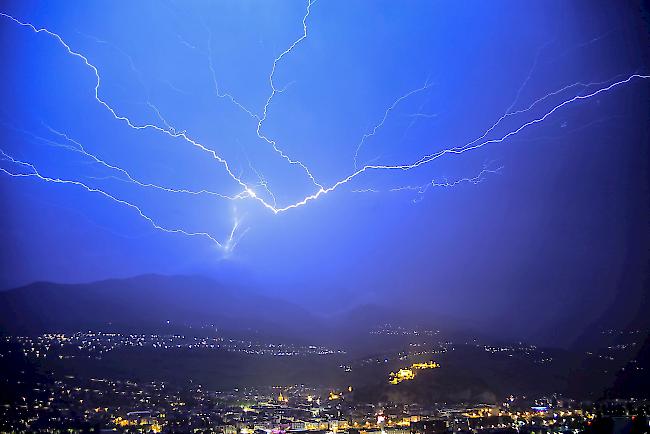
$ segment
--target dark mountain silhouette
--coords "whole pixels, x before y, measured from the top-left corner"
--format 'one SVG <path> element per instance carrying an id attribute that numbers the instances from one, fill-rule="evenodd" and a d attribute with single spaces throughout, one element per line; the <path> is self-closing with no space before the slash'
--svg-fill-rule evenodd
<path id="1" fill-rule="evenodd" d="M 212 279 L 194 276 L 144 275 L 132 278 L 107 280 L 82 284 L 63 284 L 40 282 L 0 293 L 0 329 L 6 332 L 34 332 L 64 330 L 78 331 L 86 328 L 111 327 L 135 330 L 194 326 L 198 327 L 212 324 L 217 327 L 236 330 L 249 329 L 272 334 L 287 334 L 306 333 L 319 321 L 297 305 L 245 289 L 223 285 Z M 302 326 L 297 330 L 293 325 L 297 320 Z"/>
<path id="2" fill-rule="evenodd" d="M 254 291 L 246 287 L 227 286 L 214 279 L 192 276 L 143 275 L 137 277 L 80 284 L 61 284 L 40 282 L 0 293 L 0 333 L 25 334 L 60 331 L 73 332 L 87 330 L 180 333 L 214 333 L 214 328 L 231 333 L 252 334 L 263 341 L 323 344 L 348 351 L 346 355 L 327 358 L 294 358 L 270 363 L 267 357 L 250 357 L 222 352 L 177 350 L 173 354 L 149 350 L 119 350 L 100 359 L 70 359 L 56 368 L 66 372 L 86 373 L 90 377 L 101 374 L 120 378 L 134 376 L 145 379 L 196 378 L 215 387 L 234 387 L 239 384 L 291 381 L 354 384 L 360 398 L 382 396 L 396 400 L 478 400 L 491 401 L 504 394 L 535 392 L 540 393 L 565 392 L 568 396 L 598 398 L 606 391 L 613 396 L 625 396 L 648 384 L 645 368 L 648 352 L 647 334 L 640 332 L 616 332 L 615 336 L 599 333 L 588 350 L 537 349 L 531 353 L 493 354 L 484 351 L 483 344 L 498 344 L 497 340 L 458 327 L 459 321 L 431 314 L 415 306 L 411 308 L 370 305 L 357 306 L 327 317 L 319 317 L 293 303 Z M 443 365 L 442 369 L 421 375 L 413 382 L 393 387 L 387 383 L 388 372 L 400 369 L 405 362 L 395 356 L 414 339 L 414 330 L 431 343 L 453 341 L 454 350 L 434 356 Z M 399 333 L 370 333 L 371 330 L 386 329 L 386 323 Z M 352 364 L 352 373 L 345 373 L 339 366 L 343 363 Z M 369 357 L 377 362 L 365 362 Z"/>
<path id="3" fill-rule="evenodd" d="M 278 337 L 309 337 L 310 342 L 316 340 L 332 344 L 351 344 L 367 343 L 368 331 L 387 324 L 414 329 L 438 330 L 442 324 L 441 336 L 459 338 L 474 336 L 471 332 L 461 332 L 453 324 L 460 323 L 416 308 L 409 309 L 371 304 L 351 307 L 325 317 L 314 314 L 298 304 L 254 291 L 250 286 L 226 285 L 215 279 L 199 276 L 169 276 L 152 274 L 128 278 L 104 280 L 90 283 L 70 284 L 38 282 L 0 293 L 0 330 L 11 333 L 20 332 L 28 333 L 61 330 L 76 331 L 106 326 L 137 331 L 164 328 L 168 332 L 175 327 L 182 328 L 211 325 L 232 331 L 249 330 Z"/>

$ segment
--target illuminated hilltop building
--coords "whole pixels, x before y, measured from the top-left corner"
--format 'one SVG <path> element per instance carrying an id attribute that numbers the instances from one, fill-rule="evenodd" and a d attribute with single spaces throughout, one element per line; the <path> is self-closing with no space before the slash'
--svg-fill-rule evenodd
<path id="1" fill-rule="evenodd" d="M 414 363 L 412 366 L 413 369 L 434 369 L 439 367 L 441 366 L 437 363 L 433 361 L 428 361 L 430 362 L 420 363 Z"/>
<path id="2" fill-rule="evenodd" d="M 403 381 L 407 381 L 411 380 L 415 378 L 415 374 L 412 369 L 404 368 L 405 369 L 400 369 L 397 373 L 391 372 L 389 382 L 392 384 L 397 384 Z"/>
<path id="3" fill-rule="evenodd" d="M 333 391 L 331 391 L 328 398 L 330 401 L 337 400 L 341 399 L 342 395 Z"/>
<path id="4" fill-rule="evenodd" d="M 408 368 L 404 368 L 400 369 L 397 373 L 393 372 L 389 373 L 389 383 L 395 385 L 400 383 L 404 381 L 409 381 L 414 379 L 416 375 L 416 370 L 433 369 L 441 367 L 437 362 L 429 361 L 430 362 L 418 363 L 414 363 Z"/>

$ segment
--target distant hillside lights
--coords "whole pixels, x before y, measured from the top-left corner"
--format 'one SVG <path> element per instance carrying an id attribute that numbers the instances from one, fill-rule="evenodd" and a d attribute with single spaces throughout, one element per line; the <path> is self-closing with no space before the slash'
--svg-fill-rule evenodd
<path id="1" fill-rule="evenodd" d="M 437 362 L 429 361 L 430 362 L 418 363 L 414 363 L 409 367 L 400 369 L 397 373 L 391 372 L 389 376 L 389 383 L 395 385 L 400 383 L 404 381 L 409 381 L 414 379 L 416 375 L 417 370 L 432 369 L 438 368 L 441 366 Z"/>

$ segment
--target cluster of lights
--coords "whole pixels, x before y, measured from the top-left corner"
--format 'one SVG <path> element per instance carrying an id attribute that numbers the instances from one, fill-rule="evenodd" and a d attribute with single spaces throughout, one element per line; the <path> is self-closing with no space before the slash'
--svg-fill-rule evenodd
<path id="1" fill-rule="evenodd" d="M 343 350 L 313 345 L 305 346 L 301 345 L 277 343 L 264 343 L 221 337 L 188 337 L 181 335 L 136 334 L 108 333 L 87 331 L 70 334 L 56 334 L 48 333 L 34 337 L 28 336 L 4 336 L 3 341 L 18 344 L 25 356 L 45 357 L 52 354 L 61 359 L 74 358 L 76 353 L 82 352 L 89 355 L 102 355 L 118 349 L 127 348 L 151 348 L 159 350 L 178 349 L 200 350 L 198 349 L 222 350 L 235 353 L 281 357 L 290 357 L 312 355 L 324 356 L 346 354 Z"/>
<path id="2" fill-rule="evenodd" d="M 395 385 L 405 381 L 413 380 L 416 376 L 416 372 L 419 370 L 435 369 L 440 367 L 439 363 L 432 361 L 421 363 L 413 363 L 410 367 L 406 368 L 402 368 L 395 372 L 391 372 L 389 375 L 389 383 Z"/>

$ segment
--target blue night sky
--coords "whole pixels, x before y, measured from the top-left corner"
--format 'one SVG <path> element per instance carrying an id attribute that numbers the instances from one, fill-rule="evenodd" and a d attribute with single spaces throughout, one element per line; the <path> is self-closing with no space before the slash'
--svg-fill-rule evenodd
<path id="1" fill-rule="evenodd" d="M 650 67 L 647 11 L 634 1 L 527 1 L 468 2 L 319 0 L 309 7 L 302 1 L 3 2 L 0 29 L 2 54 L 0 127 L 2 155 L 0 179 L 0 286 L 7 288 L 39 280 L 77 282 L 150 273 L 211 275 L 229 284 L 248 285 L 326 313 L 357 303 L 400 303 L 472 322 L 534 333 L 539 328 L 572 320 L 585 327 L 613 306 L 624 310 L 639 304 L 647 285 L 650 201 L 648 193 Z M 505 140 L 453 152 L 411 168 L 420 158 L 445 150 L 500 138 L 532 121 L 536 121 Z M 55 32 L 76 55 L 71 55 L 55 36 L 20 23 Z M 325 189 L 336 188 L 321 195 L 306 171 Z M 510 114 L 480 139 L 506 112 Z M 229 172 L 210 150 L 228 163 Z M 199 234 L 166 233 L 167 229 Z"/>

